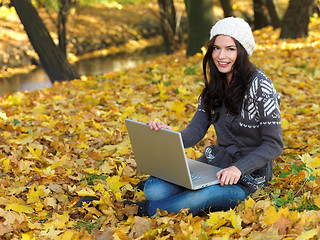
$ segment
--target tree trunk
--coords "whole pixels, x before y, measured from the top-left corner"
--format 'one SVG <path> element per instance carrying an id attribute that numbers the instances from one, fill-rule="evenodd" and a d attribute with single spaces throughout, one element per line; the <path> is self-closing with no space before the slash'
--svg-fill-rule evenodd
<path id="1" fill-rule="evenodd" d="M 228 17 L 233 16 L 233 11 L 230 0 L 220 0 L 220 3 L 224 12 L 224 16 L 225 18 Z"/>
<path id="2" fill-rule="evenodd" d="M 176 42 L 175 38 L 176 39 L 180 38 L 177 36 L 176 29 L 176 15 L 175 8 L 173 2 L 173 0 L 158 0 L 158 3 L 160 11 L 160 17 L 162 29 L 162 33 L 164 40 L 167 55 L 173 53 L 175 49 Z"/>
<path id="3" fill-rule="evenodd" d="M 254 23 L 255 29 L 260 29 L 269 25 L 269 21 L 267 15 L 265 14 L 265 10 L 266 10 L 265 6 L 263 2 L 263 0 L 253 0 L 254 6 Z"/>
<path id="4" fill-rule="evenodd" d="M 313 14 L 317 14 L 319 17 L 320 13 L 320 2 L 319 1 L 315 1 L 314 5 L 313 6 L 313 12 L 312 10 Z"/>
<path id="5" fill-rule="evenodd" d="M 30 0 L 11 0 L 12 5 L 14 6 L 17 13 L 22 23 L 32 45 L 34 49 L 37 53 L 39 57 L 42 66 L 46 72 L 50 79 L 52 83 L 56 81 L 62 81 L 75 79 L 79 77 L 78 73 L 71 66 L 64 56 L 62 52 L 54 43 L 47 29 L 39 16 L 37 11 L 32 4 Z"/>
<path id="6" fill-rule="evenodd" d="M 61 6 L 58 13 L 58 20 L 57 27 L 58 31 L 59 47 L 61 50 L 65 58 L 67 58 L 67 53 L 66 49 L 67 47 L 66 28 L 67 16 L 68 18 L 69 4 L 70 6 L 69 0 L 59 0 L 61 5 Z"/>
<path id="7" fill-rule="evenodd" d="M 184 0 L 186 12 L 188 13 L 190 10 L 190 0 Z"/>
<path id="8" fill-rule="evenodd" d="M 268 10 L 272 25 L 275 28 L 279 28 L 281 24 L 280 21 L 279 17 L 278 16 L 275 5 L 274 6 L 274 1 L 272 0 L 266 0 L 266 6 Z"/>
<path id="9" fill-rule="evenodd" d="M 205 45 L 209 39 L 209 33 L 214 21 L 213 10 L 213 0 L 185 0 L 188 18 L 188 29 L 187 52 L 187 56 L 191 56 L 201 51 L 201 47 Z"/>
<path id="10" fill-rule="evenodd" d="M 283 18 L 282 23 L 282 29 L 280 34 L 280 38 L 290 38 L 292 39 L 306 37 L 308 36 L 308 31 L 309 19 L 312 13 L 312 9 L 314 2 L 314 0 L 290 0 L 289 5 Z"/>

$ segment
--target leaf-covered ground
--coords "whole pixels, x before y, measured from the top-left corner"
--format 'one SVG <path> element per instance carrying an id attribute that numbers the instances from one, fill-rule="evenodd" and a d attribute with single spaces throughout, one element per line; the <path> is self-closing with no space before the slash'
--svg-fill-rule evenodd
<path id="1" fill-rule="evenodd" d="M 273 81 L 281 96 L 282 125 L 285 148 L 282 155 L 274 161 L 274 178 L 270 187 L 253 195 L 235 209 L 224 212 L 214 212 L 197 216 L 188 215 L 186 209 L 177 214 L 159 213 L 151 218 L 133 217 L 134 207 L 123 207 L 123 199 L 144 200 L 144 193 L 133 188 L 135 184 L 148 176 L 136 172 L 136 166 L 124 122 L 126 117 L 141 121 L 161 119 L 178 130 L 186 126 L 196 109 L 197 99 L 203 85 L 201 71 L 202 54 L 186 59 L 183 52 L 161 57 L 130 70 L 56 84 L 52 88 L 28 92 L 19 92 L 0 99 L 0 238 L 5 239 L 209 239 L 316 239 L 320 237 L 320 176 L 320 158 L 319 141 L 320 113 L 319 92 L 320 72 L 319 68 L 320 44 L 319 19 L 313 19 L 310 25 L 310 37 L 291 41 L 278 40 L 279 32 L 268 28 L 255 32 L 257 47 L 251 61 L 263 69 Z M 188 156 L 194 158 L 200 155 L 205 145 L 215 143 L 214 130 L 210 129 L 206 138 L 194 148 L 187 151 Z M 81 196 L 100 196 L 100 210 L 87 206 L 78 209 L 76 205 Z"/>

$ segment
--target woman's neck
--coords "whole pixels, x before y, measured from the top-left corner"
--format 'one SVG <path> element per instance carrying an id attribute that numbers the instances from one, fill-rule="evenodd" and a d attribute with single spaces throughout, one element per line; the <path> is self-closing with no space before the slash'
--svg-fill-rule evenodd
<path id="1" fill-rule="evenodd" d="M 229 84 L 230 84 L 232 77 L 232 72 L 226 74 L 227 82 Z"/>

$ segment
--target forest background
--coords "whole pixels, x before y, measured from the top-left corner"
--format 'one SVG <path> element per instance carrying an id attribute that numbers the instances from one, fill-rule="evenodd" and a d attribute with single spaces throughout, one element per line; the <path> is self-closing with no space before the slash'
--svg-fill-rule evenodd
<path id="1" fill-rule="evenodd" d="M 0 194 L 0 237 L 7 239 L 158 239 L 221 239 L 317 239 L 320 235 L 319 224 L 320 220 L 319 169 L 320 164 L 319 141 L 319 123 L 320 119 L 319 102 L 319 17 L 313 14 L 309 19 L 308 37 L 293 39 L 280 39 L 281 30 L 268 26 L 254 31 L 257 47 L 251 61 L 263 69 L 272 80 L 281 96 L 282 125 L 285 148 L 282 155 L 275 160 L 274 178 L 269 188 L 258 191 L 235 209 L 224 212 L 211 212 L 198 216 L 189 215 L 183 210 L 178 214 L 159 213 L 151 218 L 132 217 L 136 209 L 123 206 L 123 199 L 144 200 L 143 192 L 134 189 L 135 184 L 147 176 L 136 171 L 136 166 L 124 122 L 126 116 L 141 121 L 162 119 L 179 131 L 186 126 L 195 111 L 197 99 L 202 87 L 201 64 L 202 52 L 186 57 L 186 39 L 172 54 L 155 59 L 135 68 L 97 76 L 83 76 L 77 80 L 55 83 L 52 88 L 33 91 L 12 93 L 0 98 L 0 148 L 1 189 Z M 69 18 L 68 30 L 79 41 L 68 45 L 68 61 L 72 62 L 82 57 L 90 57 L 103 54 L 111 54 L 162 45 L 160 17 L 157 2 L 139 1 L 129 4 L 110 2 L 103 5 L 82 8 L 83 14 L 75 11 Z M 10 74 L 22 69 L 30 69 L 30 58 L 34 64 L 39 61 L 14 10 L 6 8 L 1 9 L 2 43 L 1 54 L 3 74 Z M 252 18 L 254 14 L 251 1 L 238 1 L 232 5 L 235 15 Z M 204 140 L 195 147 L 187 150 L 187 155 L 192 158 L 198 157 L 206 145 L 215 143 L 214 130 L 211 129 Z M 88 206 L 77 209 L 76 205 L 81 196 L 100 196 L 100 211 Z M 57 39 L 51 13 L 44 8 L 37 9 L 56 43 Z M 224 13 L 218 1 L 213 5 L 216 19 L 222 18 Z M 183 2 L 176 2 L 176 8 L 186 18 Z M 282 16 L 288 3 L 284 1 Z M 108 49 L 97 47 L 107 43 Z M 108 21 L 101 21 L 106 17 Z"/>

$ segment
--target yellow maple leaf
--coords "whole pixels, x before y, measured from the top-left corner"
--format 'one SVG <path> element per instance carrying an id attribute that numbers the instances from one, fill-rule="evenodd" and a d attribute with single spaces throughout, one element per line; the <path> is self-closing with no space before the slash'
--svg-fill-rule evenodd
<path id="1" fill-rule="evenodd" d="M 45 190 L 45 186 L 41 185 L 37 187 L 34 184 L 29 191 L 27 197 L 27 203 L 38 203 L 40 201 L 40 197 L 43 197 L 47 195 Z M 48 191 L 47 192 L 48 194 Z"/>
<path id="2" fill-rule="evenodd" d="M 106 192 L 105 188 L 105 184 L 98 183 L 94 188 L 95 193 L 96 192 L 99 192 L 103 194 Z"/>
<path id="3" fill-rule="evenodd" d="M 231 223 L 235 230 L 240 231 L 242 230 L 241 222 L 241 218 L 240 216 L 236 214 L 234 210 L 232 210 L 231 209 L 230 214 Z"/>
<path id="4" fill-rule="evenodd" d="M 307 240 L 311 239 L 317 235 L 318 234 L 318 230 L 317 229 L 313 229 L 308 231 L 307 231 L 300 234 L 296 239 L 297 240 Z"/>
<path id="5" fill-rule="evenodd" d="M 84 171 L 90 174 L 96 174 L 96 170 L 93 168 L 85 168 Z M 99 175 L 99 174 L 98 173 L 98 175 Z"/>
<path id="6" fill-rule="evenodd" d="M 124 113 L 121 117 L 122 120 L 126 118 L 127 116 L 131 116 L 132 114 L 136 112 L 135 106 L 129 106 L 125 108 L 125 112 Z"/>
<path id="7" fill-rule="evenodd" d="M 22 193 L 27 187 L 24 185 L 20 183 L 18 183 L 14 184 L 12 187 L 8 187 L 6 190 L 8 193 L 8 195 L 14 195 Z"/>
<path id="8" fill-rule="evenodd" d="M 268 231 L 260 232 L 257 231 L 251 232 L 250 237 L 249 239 L 256 240 L 263 240 L 268 239 L 277 240 L 286 239 L 282 237 L 284 236 L 279 236 L 279 229 L 273 226 L 269 227 L 267 230 Z"/>
<path id="9" fill-rule="evenodd" d="M 68 231 L 65 231 L 54 239 L 57 240 L 64 240 L 75 239 L 73 238 L 76 233 L 75 232 L 71 230 L 66 230 Z"/>
<path id="10" fill-rule="evenodd" d="M 245 203 L 245 209 L 252 209 L 256 203 L 250 196 L 245 200 L 244 205 Z"/>
<path id="11" fill-rule="evenodd" d="M 10 210 L 20 213 L 28 213 L 26 214 L 32 213 L 34 212 L 33 208 L 30 207 L 26 205 L 16 204 L 7 204 L 5 208 L 6 211 Z"/>
<path id="12" fill-rule="evenodd" d="M 186 90 L 185 86 L 181 85 L 179 85 L 178 90 L 179 94 L 183 95 L 187 94 L 187 88 Z"/>
<path id="13" fill-rule="evenodd" d="M 37 202 L 39 203 L 35 203 L 34 210 L 37 212 L 41 212 L 43 210 L 44 206 L 41 202 Z"/>
<path id="14" fill-rule="evenodd" d="M 268 226 L 278 221 L 283 217 L 285 217 L 286 218 L 289 214 L 289 209 L 287 208 L 281 208 L 277 211 L 275 207 L 274 206 L 270 206 L 265 212 L 265 217 L 263 218 L 263 222 L 267 224 Z"/>
<path id="15" fill-rule="evenodd" d="M 17 213 L 13 211 L 6 211 L 1 208 L 0 209 L 0 217 L 3 217 L 1 218 L 6 220 L 2 222 L 6 225 L 10 225 L 21 224 L 26 221 L 25 220 L 24 216 Z"/>
<path id="16" fill-rule="evenodd" d="M 1 111 L 0 112 L 0 118 L 4 119 L 2 120 L 7 120 L 8 119 L 6 115 L 7 114 Z"/>
<path id="17" fill-rule="evenodd" d="M 314 200 L 315 205 L 319 208 L 320 208 L 320 195 L 318 195 Z"/>
<path id="18" fill-rule="evenodd" d="M 220 227 L 219 229 L 214 231 L 214 235 L 217 236 L 219 236 L 223 237 L 220 239 L 225 240 L 229 240 L 231 235 L 235 233 L 236 231 L 235 229 L 228 227 Z"/>
<path id="19" fill-rule="evenodd" d="M 52 216 L 54 220 L 54 225 L 56 228 L 57 229 L 64 229 L 66 228 L 66 224 L 69 220 L 70 216 L 69 218 L 69 213 L 66 211 L 64 211 L 62 215 L 59 214 L 54 212 Z"/>
<path id="20" fill-rule="evenodd" d="M 268 225 L 269 225 L 278 221 L 281 217 L 281 215 L 276 210 L 274 206 L 270 206 L 265 212 L 265 217 L 263 218 L 263 222 L 264 222 Z"/>
<path id="21" fill-rule="evenodd" d="M 281 121 L 281 126 L 283 130 L 285 130 L 289 129 L 291 125 L 287 119 L 282 118 Z"/>
<path id="22" fill-rule="evenodd" d="M 185 106 L 186 103 L 184 102 L 175 101 L 171 108 L 174 112 L 175 110 L 175 114 L 178 119 L 182 119 L 180 118 L 183 117 L 185 114 L 186 107 Z"/>
<path id="23" fill-rule="evenodd" d="M 60 160 L 58 157 L 55 157 L 55 163 L 54 163 L 50 166 L 50 170 L 53 170 L 57 168 L 57 167 L 64 166 L 69 160 L 70 162 L 70 157 L 66 155 L 63 155 Z"/>
<path id="24" fill-rule="evenodd" d="M 90 134 L 97 138 L 98 137 L 102 134 L 98 131 L 94 131 L 90 130 L 90 132 L 89 130 Z"/>
<path id="25" fill-rule="evenodd" d="M 21 173 L 27 174 L 32 170 L 31 167 L 31 166 L 35 164 L 34 163 L 33 161 L 21 160 L 18 163 L 18 168 Z"/>
<path id="26" fill-rule="evenodd" d="M 46 104 L 42 104 L 41 102 L 36 102 L 36 106 L 32 109 L 32 112 L 35 114 L 40 114 L 45 113 L 47 106 Z"/>
<path id="27" fill-rule="evenodd" d="M 200 151 L 196 150 L 193 148 L 189 148 L 185 149 L 185 151 L 187 158 L 193 159 L 197 159 L 197 158 L 201 157 L 202 153 Z"/>
<path id="28" fill-rule="evenodd" d="M 319 142 L 319 140 L 315 137 L 310 137 L 310 139 L 309 137 L 307 141 L 308 143 L 309 144 L 318 144 Z"/>
<path id="29" fill-rule="evenodd" d="M 45 197 L 44 204 L 44 205 L 46 208 L 47 209 L 51 208 L 55 209 L 57 205 L 57 201 L 56 198 L 52 197 L 47 197 L 46 199 Z"/>
<path id="30" fill-rule="evenodd" d="M 227 212 L 223 212 L 219 211 L 221 212 L 214 212 L 209 214 L 209 219 L 206 220 L 206 223 L 210 226 L 211 226 L 213 230 L 217 229 L 221 226 L 225 224 L 227 221 L 224 219 L 231 215 Z"/>
<path id="31" fill-rule="evenodd" d="M 10 159 L 8 158 L 6 158 L 3 160 L 2 161 L 4 168 L 4 173 L 8 173 L 9 172 L 11 168 Z"/>
<path id="32" fill-rule="evenodd" d="M 122 200 L 122 196 L 121 192 L 118 192 L 114 194 L 116 198 L 118 201 Z"/>
<path id="33" fill-rule="evenodd" d="M 41 150 L 37 148 L 35 149 L 34 149 L 30 146 L 28 147 L 27 148 L 33 156 L 34 157 L 37 159 L 41 156 L 42 152 Z"/>
<path id="34" fill-rule="evenodd" d="M 54 239 L 60 234 L 64 231 L 60 230 L 56 230 L 54 226 L 49 223 L 45 223 L 44 226 L 45 226 L 45 230 L 42 230 L 40 235 L 42 236 L 39 238 L 50 239 Z M 47 224 L 50 227 L 46 228 Z"/>
<path id="35" fill-rule="evenodd" d="M 83 142 L 77 145 L 77 147 L 81 149 L 88 149 L 91 147 L 89 146 Z"/>
<path id="36" fill-rule="evenodd" d="M 306 166 L 311 168 L 313 170 L 313 174 L 318 175 L 320 175 L 320 158 L 318 157 L 314 157 L 314 158 L 310 156 L 311 155 L 307 153 L 302 155 L 301 154 L 300 158 L 306 165 Z"/>
<path id="37" fill-rule="evenodd" d="M 49 129 L 50 128 L 54 128 L 56 124 L 60 122 L 58 119 L 50 119 L 49 122 L 45 122 L 42 124 L 48 124 Z"/>
<path id="38" fill-rule="evenodd" d="M 86 127 L 85 123 L 84 122 L 80 122 L 77 126 L 80 131 L 84 130 Z"/>
<path id="39" fill-rule="evenodd" d="M 161 100 L 165 97 L 166 90 L 164 86 L 164 84 L 161 80 L 161 82 L 157 84 L 159 92 L 159 96 Z"/>
<path id="40" fill-rule="evenodd" d="M 36 237 L 31 237 L 33 236 L 33 232 L 29 232 L 27 233 L 22 233 L 21 236 L 21 240 L 36 240 Z"/>
<path id="41" fill-rule="evenodd" d="M 98 123 L 93 119 L 92 120 L 93 125 L 96 129 L 100 130 L 101 129 L 101 125 Z"/>
<path id="42" fill-rule="evenodd" d="M 127 235 L 120 230 L 122 229 L 117 228 L 116 227 L 115 232 L 112 237 L 113 237 L 114 240 L 121 240 L 128 239 Z"/>
<path id="43" fill-rule="evenodd" d="M 106 180 L 106 181 L 108 188 L 112 190 L 113 193 L 117 193 L 121 191 L 120 188 L 126 184 L 125 182 L 121 182 L 120 180 L 120 176 L 118 175 L 116 175 L 111 177 L 109 176 Z"/>
<path id="44" fill-rule="evenodd" d="M 130 150 L 129 150 L 131 147 L 130 143 L 128 139 L 125 139 L 125 140 L 121 142 L 121 143 L 117 145 L 117 152 L 124 155 L 124 154 L 128 154 Z"/>
<path id="45" fill-rule="evenodd" d="M 111 163 L 107 161 L 104 161 L 102 165 L 99 168 L 100 171 L 105 174 L 111 174 L 114 170 L 115 166 L 113 165 L 111 165 Z"/>
<path id="46" fill-rule="evenodd" d="M 85 196 L 96 196 L 96 192 L 95 192 L 91 189 L 88 187 L 84 187 L 86 188 L 82 188 L 81 190 L 75 192 L 79 195 L 78 196 L 82 197 Z"/>
<path id="47" fill-rule="evenodd" d="M 10 139 L 9 141 L 10 143 L 14 143 L 18 145 L 25 145 L 33 142 L 34 141 L 34 137 L 31 135 L 22 134 L 21 133 L 20 138 L 16 139 Z"/>

